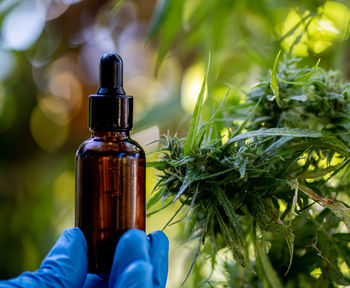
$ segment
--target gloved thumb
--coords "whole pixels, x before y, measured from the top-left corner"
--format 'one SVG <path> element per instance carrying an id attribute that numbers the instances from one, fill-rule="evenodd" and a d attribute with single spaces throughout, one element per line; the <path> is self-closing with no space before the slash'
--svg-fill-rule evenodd
<path id="1" fill-rule="evenodd" d="M 23 272 L 20 276 L 6 281 L 0 281 L 0 287 L 81 287 L 85 280 L 87 273 L 87 245 L 84 236 L 79 228 L 71 228 L 73 229 L 68 229 L 63 232 L 53 247 L 42 262 L 40 269 L 34 272 Z"/>
<path id="2" fill-rule="evenodd" d="M 150 244 L 144 231 L 133 229 L 126 232 L 120 239 L 115 252 L 114 259 L 110 274 L 109 285 L 110 288 L 152 288 L 153 267 L 152 266 L 149 252 L 150 248 Z"/>

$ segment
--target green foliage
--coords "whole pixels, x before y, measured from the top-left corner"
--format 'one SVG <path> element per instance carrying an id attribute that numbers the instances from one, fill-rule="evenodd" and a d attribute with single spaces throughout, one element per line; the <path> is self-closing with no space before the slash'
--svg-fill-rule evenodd
<path id="1" fill-rule="evenodd" d="M 165 0 L 161 1 L 158 1 L 155 8 L 154 14 L 152 18 L 152 22 L 150 24 L 148 35 L 148 39 L 151 39 L 157 33 L 160 28 L 162 23 L 163 23 L 166 13 L 167 12 L 169 8 L 170 0 Z"/>
<path id="2" fill-rule="evenodd" d="M 199 58 L 203 59 L 210 50 L 215 60 L 215 70 L 219 72 L 218 78 L 228 81 L 234 73 L 247 72 L 248 68 L 257 65 L 265 68 L 275 51 L 281 49 L 281 42 L 283 48 L 290 52 L 300 52 L 305 56 L 321 54 L 319 51 L 314 49 L 316 45 L 321 46 L 325 43 L 324 48 L 320 49 L 326 62 L 339 61 L 344 57 L 342 47 L 339 43 L 349 37 L 347 22 L 340 25 L 336 16 L 332 18 L 327 16 L 328 8 L 337 9 L 326 2 L 337 3 L 344 13 L 349 6 L 349 1 L 334 1 L 320 0 L 316 1 L 274 0 L 244 0 L 240 1 L 222 0 L 186 0 L 172 1 L 158 0 L 150 28 L 149 39 L 154 39 L 158 44 L 158 66 L 162 62 L 167 54 L 175 54 L 179 57 L 190 62 Z M 338 30 L 338 38 L 322 23 L 324 20 Z M 293 21 L 285 21 L 293 10 L 298 17 Z M 339 15 L 339 10 L 332 10 L 328 15 Z M 332 50 L 327 49 L 332 41 L 334 45 Z M 238 70 L 228 68 L 228 67 L 241 68 Z"/>
<path id="3" fill-rule="evenodd" d="M 182 24 L 181 20 L 181 16 L 185 0 L 172 1 L 166 0 L 161 0 L 157 2 L 152 21 L 150 25 L 148 36 L 148 40 L 154 37 L 156 33 L 162 33 L 162 38 L 158 50 L 158 57 L 155 71 L 157 75 L 160 66 L 166 56 L 168 51 L 175 40 L 179 30 Z M 171 11 L 171 13 L 168 12 Z"/>
<path id="4" fill-rule="evenodd" d="M 161 148 L 162 158 L 152 166 L 161 172 L 155 189 L 157 193 L 150 203 L 155 203 L 157 199 L 171 203 L 179 199 L 183 204 L 168 224 L 175 220 L 179 212 L 187 207 L 185 215 L 179 220 L 186 223 L 186 239 L 200 237 L 201 258 L 197 252 L 194 259 L 200 262 L 208 256 L 212 259 L 212 269 L 215 269 L 217 256 L 225 249 L 230 249 L 235 262 L 229 261 L 223 265 L 227 273 L 227 287 L 289 287 L 335 287 L 339 285 L 349 285 L 350 250 L 348 246 L 350 225 L 350 211 L 347 204 L 338 199 L 346 199 L 349 187 L 350 131 L 350 114 L 349 84 L 343 84 L 339 73 L 322 69 L 317 64 L 312 68 L 300 67 L 299 59 L 286 59 L 278 64 L 277 56 L 272 73 L 259 83 L 247 94 L 246 103 L 234 106 L 221 105 L 220 110 L 208 122 L 200 123 L 200 108 L 202 104 L 202 91 L 198 100 L 191 127 L 187 139 L 165 136 L 166 145 Z M 229 138 L 226 142 L 219 136 L 224 128 L 228 130 Z M 235 270 L 244 274 L 244 284 L 235 275 Z M 208 285 L 215 286 L 215 279 L 207 280 Z M 248 115 L 240 125 L 237 120 L 242 120 L 242 115 Z M 248 249 L 251 244 L 254 248 L 254 253 Z"/>

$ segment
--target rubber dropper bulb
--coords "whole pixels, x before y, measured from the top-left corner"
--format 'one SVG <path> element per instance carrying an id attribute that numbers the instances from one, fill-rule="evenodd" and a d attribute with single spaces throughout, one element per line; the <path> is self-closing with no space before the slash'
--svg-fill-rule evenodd
<path id="1" fill-rule="evenodd" d="M 100 64 L 100 83 L 99 88 L 97 94 L 107 95 L 108 94 L 112 94 L 125 95 L 125 92 L 123 88 L 123 63 L 122 59 L 118 54 L 112 53 L 107 53 L 101 57 Z"/>

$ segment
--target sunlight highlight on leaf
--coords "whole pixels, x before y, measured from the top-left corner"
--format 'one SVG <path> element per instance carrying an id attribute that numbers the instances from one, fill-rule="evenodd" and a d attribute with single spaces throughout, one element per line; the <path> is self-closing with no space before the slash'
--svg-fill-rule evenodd
<path id="1" fill-rule="evenodd" d="M 190 128 L 188 132 L 186 143 L 184 147 L 184 153 L 186 156 L 190 154 L 193 150 L 196 147 L 193 147 L 195 142 L 195 138 L 197 134 L 199 128 L 201 113 L 202 106 L 203 104 L 206 87 L 207 79 L 209 71 L 210 63 L 210 54 L 209 54 L 207 67 L 205 77 L 204 77 L 200 93 L 199 93 L 196 104 L 191 123 Z"/>
<path id="2" fill-rule="evenodd" d="M 279 88 L 277 78 L 277 74 L 279 58 L 280 58 L 281 50 L 280 50 L 277 55 L 275 59 L 272 71 L 270 83 L 271 88 L 274 94 L 275 100 L 278 106 L 281 107 L 280 99 L 279 94 Z"/>

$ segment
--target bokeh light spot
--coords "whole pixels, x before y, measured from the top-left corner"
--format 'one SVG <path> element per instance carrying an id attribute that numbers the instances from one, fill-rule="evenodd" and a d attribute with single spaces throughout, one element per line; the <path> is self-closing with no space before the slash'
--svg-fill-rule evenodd
<path id="1" fill-rule="evenodd" d="M 63 100 L 67 107 L 71 111 L 79 109 L 81 104 L 82 98 L 82 88 L 80 82 L 72 73 L 68 72 L 64 72 L 56 75 L 50 79 L 49 86 L 50 92 L 54 95 Z"/>
<path id="2" fill-rule="evenodd" d="M 287 37 L 282 41 L 282 45 L 285 50 L 289 50 L 293 45 L 297 38 L 301 35 L 302 35 L 301 38 L 298 43 L 294 45 L 293 50 L 292 52 L 296 55 L 301 56 L 307 56 L 308 54 L 308 48 L 306 44 L 305 43 L 307 39 L 307 38 L 306 34 L 302 34 L 301 34 L 304 28 L 305 27 L 301 24 L 298 29 L 296 29 L 294 33 L 288 37 Z M 298 14 L 295 10 L 291 10 L 293 11 L 290 11 L 282 27 L 281 36 L 285 35 L 286 34 L 293 29 L 294 26 L 298 24 L 307 13 L 303 15 Z"/>
<path id="3" fill-rule="evenodd" d="M 333 1 L 327 1 L 323 7 L 322 11 L 321 11 L 323 16 L 327 19 L 329 19 L 339 32 L 341 37 L 342 34 L 344 38 L 344 39 L 348 37 L 349 31 L 348 27 L 350 19 L 350 11 L 348 7 L 347 7 L 343 4 L 339 2 Z"/>
<path id="4" fill-rule="evenodd" d="M 79 81 L 72 73 L 68 72 L 60 72 L 56 73 L 51 73 L 48 85 L 48 93 L 43 95 L 39 95 L 39 103 L 40 107 L 45 114 L 54 121 L 60 124 L 67 124 L 71 118 L 80 108 L 82 101 L 82 89 L 81 85 Z"/>
<path id="5" fill-rule="evenodd" d="M 337 42 L 346 38 L 349 34 L 348 27 L 350 19 L 350 10 L 343 4 L 332 1 L 327 1 L 324 5 L 318 8 L 318 15 L 308 17 L 310 12 L 306 10 L 303 14 L 299 14 L 294 10 L 290 11 L 282 27 L 280 36 L 288 35 L 283 39 L 282 44 L 283 48 L 288 51 L 288 50 L 292 49 L 292 53 L 298 56 L 308 56 L 309 52 L 320 54 Z M 297 28 L 289 35 L 287 34 L 297 26 Z"/>
<path id="6" fill-rule="evenodd" d="M 43 29 L 45 22 L 45 17 L 46 11 L 42 1 L 33 1 L 27 0 L 25 1 L 21 1 L 5 18 L 2 24 L 2 44 L 4 48 L 18 50 L 24 50 L 30 47 L 37 39 L 41 33 Z"/>
<path id="7" fill-rule="evenodd" d="M 68 136 L 69 132 L 69 127 L 66 125 L 61 125 L 54 121 L 50 118 L 37 106 L 33 111 L 30 120 L 30 129 L 33 137 L 36 143 L 44 150 L 49 152 L 53 152 L 58 150 L 65 142 Z"/>
<path id="8" fill-rule="evenodd" d="M 221 139 L 223 145 L 225 143 L 228 141 L 230 133 L 229 134 L 229 130 L 230 129 L 226 128 L 222 130 L 221 133 L 222 141 Z"/>
<path id="9" fill-rule="evenodd" d="M 70 4 L 71 3 L 65 3 L 65 1 L 57 1 L 53 0 L 55 1 L 50 1 L 47 11 L 46 16 L 46 20 L 52 20 L 60 16 L 69 8 Z"/>
<path id="10" fill-rule="evenodd" d="M 202 85 L 205 74 L 205 70 L 204 66 L 200 63 L 199 63 L 192 66 L 186 71 L 182 81 L 181 90 L 181 103 L 183 108 L 188 112 L 192 113 L 195 107 L 198 96 L 201 90 Z M 207 98 L 207 89 L 205 89 L 204 100 Z"/>
<path id="11" fill-rule="evenodd" d="M 158 73 L 157 77 L 154 75 L 157 58 L 156 52 L 150 47 L 145 45 L 143 39 L 134 39 L 132 35 L 141 29 L 139 26 L 135 25 L 130 30 L 123 33 L 122 37 L 125 41 L 120 41 L 121 44 L 118 52 L 123 56 L 124 62 L 124 69 L 125 73 L 124 82 L 124 87 L 128 94 L 133 95 L 139 100 L 135 102 L 134 111 L 135 119 L 140 119 L 151 107 L 169 99 L 178 88 L 180 77 L 180 69 L 178 61 L 172 57 L 165 59 Z"/>

